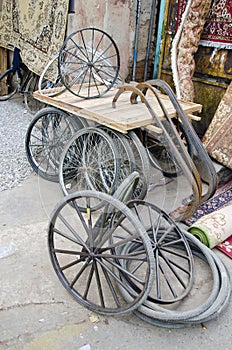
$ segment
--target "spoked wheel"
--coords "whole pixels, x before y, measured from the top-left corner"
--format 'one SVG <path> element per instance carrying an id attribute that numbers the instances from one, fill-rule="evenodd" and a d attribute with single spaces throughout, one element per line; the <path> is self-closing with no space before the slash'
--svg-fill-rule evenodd
<path id="1" fill-rule="evenodd" d="M 169 145 L 163 134 L 156 134 L 153 132 L 149 131 L 144 133 L 143 143 L 146 149 L 151 165 L 162 172 L 164 176 L 172 178 L 181 175 L 182 171 L 180 166 L 174 156 L 172 150 Z M 176 127 L 184 144 L 187 146 L 187 150 L 191 157 L 193 156 L 192 148 L 191 148 L 188 137 L 183 128 L 181 123 L 176 118 Z M 172 135 L 172 131 L 169 126 L 167 122 L 163 122 L 166 128 L 169 132 L 169 135 Z M 172 120 L 174 123 L 174 118 Z"/>
<path id="2" fill-rule="evenodd" d="M 59 74 L 65 87 L 75 95 L 84 98 L 93 98 L 102 96 L 104 94 L 113 86 L 117 79 L 119 72 L 120 64 L 119 51 L 113 39 L 108 34 L 101 30 L 94 28 L 84 28 L 72 33 L 65 41 L 60 51 L 58 61 Z"/>
<path id="3" fill-rule="evenodd" d="M 25 140 L 26 153 L 29 161 L 34 171 L 47 180 L 58 182 L 59 178 L 58 174 L 60 154 L 61 154 L 67 141 L 69 140 L 76 130 L 83 127 L 83 125 L 77 117 L 73 118 L 73 117 L 58 109 L 48 107 L 50 108 L 45 108 L 37 113 L 28 128 Z"/>
<path id="4" fill-rule="evenodd" d="M 125 205 L 108 194 L 92 191 L 82 191 L 64 197 L 55 209 L 51 217 L 48 235 L 48 242 L 50 257 L 56 274 L 67 291 L 83 306 L 99 314 L 122 314 L 134 310 L 146 299 L 153 281 L 153 270 L 154 258 L 150 241 L 143 227 L 139 221 Z M 137 252 L 123 253 L 127 246 L 137 242 L 139 240 L 141 249 Z M 120 295 L 118 285 L 130 295 L 130 300 L 126 301 Z M 92 212 L 92 201 L 95 205 L 97 199 L 102 204 L 100 210 Z M 132 290 L 128 284 L 127 279 L 137 287 L 137 291 Z M 86 207 L 85 213 L 80 212 L 80 207 Z M 123 266 L 129 266 L 128 270 Z"/>
<path id="5" fill-rule="evenodd" d="M 0 101 L 4 101 L 9 99 L 10 98 L 17 92 L 18 86 L 17 77 L 16 73 L 14 73 L 12 69 L 9 69 L 0 75 Z"/>
<path id="6" fill-rule="evenodd" d="M 135 159 L 133 151 L 126 137 L 121 133 L 100 124 L 99 128 L 109 134 L 109 135 L 113 140 L 117 148 L 118 152 L 119 159 L 120 165 L 119 163 L 120 168 L 119 179 L 118 184 L 122 183 L 124 179 L 126 179 L 135 169 Z"/>
<path id="7" fill-rule="evenodd" d="M 65 91 L 66 89 L 61 80 L 60 76 L 58 72 L 58 54 L 51 59 L 45 67 L 39 79 L 38 86 L 38 90 L 40 94 L 52 97 L 52 96 L 56 96 Z"/>
<path id="8" fill-rule="evenodd" d="M 126 203 L 145 228 L 151 242 L 155 261 L 155 274 L 154 283 L 146 302 L 157 304 L 170 304 L 181 300 L 186 297 L 193 285 L 193 258 L 191 250 L 184 234 L 170 217 L 163 211 L 154 205 L 145 201 L 133 200 Z M 123 249 L 123 254 L 129 254 L 132 252 L 140 252 L 143 248 L 140 247 L 140 241 L 130 243 Z M 128 284 L 132 289 L 137 291 L 137 287 L 135 286 L 134 282 L 128 279 Z M 128 266 L 122 266 L 128 270 L 131 263 L 127 260 Z"/>
<path id="9" fill-rule="evenodd" d="M 149 184 L 150 184 L 150 165 L 148 156 L 146 152 L 145 148 L 139 138 L 134 131 L 129 131 L 126 135 L 127 140 L 133 152 L 134 156 L 135 163 L 134 166 L 134 170 L 138 172 L 139 174 L 139 181 L 135 190 L 133 194 L 133 198 L 142 199 L 144 199 L 147 193 Z"/>
<path id="10" fill-rule="evenodd" d="M 172 155 L 170 148 L 159 135 L 155 135 L 149 133 L 145 135 L 144 143 L 151 165 L 155 168 L 161 171 L 164 176 L 172 178 L 177 176 L 181 174 L 181 170 L 177 163 Z"/>
<path id="11" fill-rule="evenodd" d="M 107 193 L 112 194 L 115 190 L 118 183 L 120 169 L 119 162 L 118 152 L 113 140 L 108 134 L 98 128 L 90 127 L 78 131 L 68 142 L 60 158 L 59 179 L 62 190 L 65 195 L 77 191 L 90 189 Z"/>
<path id="12" fill-rule="evenodd" d="M 25 88 L 24 95 L 24 100 L 25 106 L 29 112 L 33 113 L 34 114 L 41 110 L 41 109 L 45 107 L 45 104 L 41 102 L 33 97 L 33 92 L 38 90 L 38 82 L 39 78 L 37 75 L 33 74 L 29 80 Z"/>

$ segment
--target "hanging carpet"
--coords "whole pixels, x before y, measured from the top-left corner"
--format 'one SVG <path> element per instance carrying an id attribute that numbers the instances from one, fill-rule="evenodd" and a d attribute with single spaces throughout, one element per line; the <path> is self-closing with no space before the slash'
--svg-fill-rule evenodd
<path id="1" fill-rule="evenodd" d="M 232 133 L 232 83 L 231 81 L 220 103 L 210 124 L 202 140 L 205 147 L 210 156 L 215 159 L 220 163 L 232 170 Z"/>
<path id="2" fill-rule="evenodd" d="M 42 0 L 38 1 L 32 0 L 6 0 L 1 2 L 0 15 L 0 46 L 9 48 L 9 44 L 18 47 L 21 51 L 21 56 L 23 61 L 31 70 L 40 75 L 48 61 L 55 56 L 61 47 L 65 38 L 69 0 Z"/>
<path id="3" fill-rule="evenodd" d="M 195 67 L 194 55 L 197 51 L 200 39 L 211 3 L 211 0 L 206 0 L 203 2 L 200 0 L 191 0 L 188 2 L 181 0 L 179 3 L 179 20 L 181 19 L 178 29 L 172 43 L 171 60 L 174 84 L 175 85 L 177 98 L 186 101 L 194 102 L 194 89 L 192 79 L 194 73 Z"/>
<path id="4" fill-rule="evenodd" d="M 205 46 L 209 46 L 224 49 L 232 49 L 232 0 L 212 0 L 209 12 L 208 13 L 199 44 Z M 184 13 L 188 0 L 178 0 L 177 23 L 177 28 L 179 27 L 183 13 Z"/>

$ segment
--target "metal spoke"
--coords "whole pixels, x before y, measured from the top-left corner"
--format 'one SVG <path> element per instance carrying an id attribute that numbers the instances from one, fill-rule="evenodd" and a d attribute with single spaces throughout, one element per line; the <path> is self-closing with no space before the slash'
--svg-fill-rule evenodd
<path id="1" fill-rule="evenodd" d="M 82 244 L 85 249 L 89 252 L 90 250 L 88 246 L 86 244 L 77 233 L 75 229 L 71 226 L 63 216 L 61 213 L 59 213 L 59 217 L 60 219 L 64 224 L 76 238 L 80 244 Z"/>
<path id="2" fill-rule="evenodd" d="M 92 263 L 91 268 L 87 281 L 85 290 L 83 294 L 83 299 L 85 299 L 86 300 L 90 287 L 94 272 L 94 263 L 93 265 Z"/>
<path id="3" fill-rule="evenodd" d="M 98 268 L 96 262 L 95 258 L 93 261 L 93 265 L 96 277 L 97 284 L 98 288 L 99 298 L 100 296 L 101 306 L 104 307 L 105 307 L 105 305 L 103 293 L 102 287 L 99 274 Z M 99 260 L 98 261 L 99 263 Z"/>
<path id="4" fill-rule="evenodd" d="M 120 303 L 118 298 L 117 295 L 116 291 L 110 279 L 110 275 L 109 277 L 107 270 L 106 272 L 106 268 L 105 270 L 101 264 L 101 268 L 105 277 L 105 278 L 110 290 L 113 297 L 117 306 L 120 307 L 121 303 Z"/>
<path id="5" fill-rule="evenodd" d="M 75 283 L 76 285 L 76 283 L 86 269 L 89 265 L 89 262 L 87 261 L 85 261 L 84 265 L 82 267 L 78 273 L 77 273 L 75 277 L 69 285 L 72 289 Z"/>

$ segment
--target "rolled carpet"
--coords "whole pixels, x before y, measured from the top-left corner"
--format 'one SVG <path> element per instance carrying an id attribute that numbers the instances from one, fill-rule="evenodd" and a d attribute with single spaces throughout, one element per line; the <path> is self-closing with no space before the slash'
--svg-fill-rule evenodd
<path id="1" fill-rule="evenodd" d="M 207 215 L 204 215 L 188 228 L 188 231 L 201 241 L 201 242 L 207 246 L 211 249 L 220 244 L 225 240 L 232 235 L 232 203 L 231 205 L 226 206 Z"/>

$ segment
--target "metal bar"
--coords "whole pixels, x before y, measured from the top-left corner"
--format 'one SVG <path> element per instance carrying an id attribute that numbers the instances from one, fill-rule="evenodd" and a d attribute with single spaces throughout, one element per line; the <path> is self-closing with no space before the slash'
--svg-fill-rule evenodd
<path id="1" fill-rule="evenodd" d="M 141 0 L 137 0 L 136 20 L 135 40 L 134 48 L 133 65 L 132 80 L 135 81 L 136 69 L 137 63 L 137 59 L 138 43 L 139 25 L 140 20 L 141 6 Z"/>
<path id="2" fill-rule="evenodd" d="M 151 13 L 149 28 L 148 40 L 146 54 L 145 62 L 144 73 L 144 81 L 145 81 L 147 77 L 147 73 L 149 58 L 151 43 L 152 35 L 152 31 L 154 24 L 155 11 L 157 6 L 157 2 L 156 0 L 152 0 Z"/>

